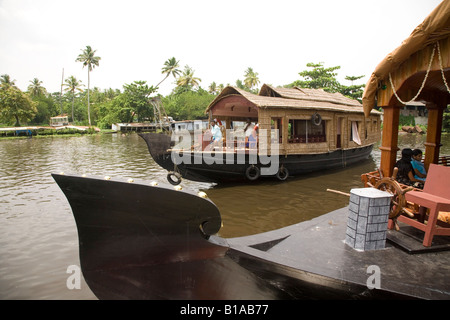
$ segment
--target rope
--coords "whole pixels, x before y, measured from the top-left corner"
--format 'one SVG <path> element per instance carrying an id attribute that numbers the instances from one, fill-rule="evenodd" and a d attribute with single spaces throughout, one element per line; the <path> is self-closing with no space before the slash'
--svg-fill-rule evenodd
<path id="1" fill-rule="evenodd" d="M 433 49 L 428 67 L 427 71 L 421 86 L 418 92 L 417 93 L 410 101 L 406 102 L 402 101 L 398 95 L 393 84 L 392 80 L 391 73 L 389 73 L 389 80 L 394 94 L 400 103 L 405 104 L 405 105 L 414 101 L 415 101 L 420 94 L 423 89 L 431 69 L 431 65 L 434 57 L 436 46 L 436 44 L 433 48 Z"/>
<path id="2" fill-rule="evenodd" d="M 448 92 L 450 93 L 450 89 L 447 83 L 444 73 L 442 63 L 442 61 L 440 49 L 439 42 L 437 42 L 438 53 L 439 61 L 440 71 L 441 69 L 442 78 Z"/>

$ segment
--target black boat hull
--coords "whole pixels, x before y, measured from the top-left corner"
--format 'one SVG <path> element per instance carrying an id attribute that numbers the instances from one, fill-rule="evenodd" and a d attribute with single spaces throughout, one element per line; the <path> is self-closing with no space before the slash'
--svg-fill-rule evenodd
<path id="1" fill-rule="evenodd" d="M 177 158 L 187 160 L 175 165 L 171 153 L 167 151 L 171 146 L 171 137 L 165 134 L 149 133 L 141 133 L 140 136 L 145 140 L 150 154 L 158 165 L 170 172 L 178 172 L 183 178 L 194 181 L 219 182 L 223 182 L 241 180 L 247 180 L 255 181 L 254 176 L 248 176 L 249 167 L 255 166 L 260 169 L 265 168 L 272 173 L 265 175 L 261 169 L 259 177 L 277 177 L 278 171 L 281 167 L 288 172 L 288 176 L 295 176 L 318 171 L 343 168 L 369 158 L 373 148 L 373 144 L 357 148 L 349 149 L 341 149 L 325 153 L 307 154 L 281 155 L 277 156 L 277 159 L 272 158 L 276 163 L 276 168 L 270 169 L 271 165 L 266 163 L 262 164 L 259 157 L 255 157 L 248 154 L 236 154 L 231 155 L 225 152 L 181 152 L 176 154 Z M 279 179 L 283 180 L 287 177 L 283 175 Z"/>
<path id="2" fill-rule="evenodd" d="M 294 268 L 248 252 L 245 248 L 229 244 L 228 240 L 213 235 L 220 230 L 221 220 L 219 209 L 209 200 L 189 191 L 177 191 L 171 186 L 162 186 L 53 174 L 55 180 L 69 201 L 78 228 L 80 262 L 84 277 L 91 290 L 100 299 L 291 299 L 310 299 L 398 298 L 398 295 L 381 290 L 368 290 L 365 285 L 344 281 Z M 260 254 L 289 236 L 255 245 L 251 249 Z"/>

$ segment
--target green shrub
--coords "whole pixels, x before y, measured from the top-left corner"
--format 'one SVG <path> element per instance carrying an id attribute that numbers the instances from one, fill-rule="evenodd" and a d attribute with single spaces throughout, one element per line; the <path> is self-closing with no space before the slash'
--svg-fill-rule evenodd
<path id="1" fill-rule="evenodd" d="M 442 130 L 445 132 L 450 132 L 450 111 L 446 111 L 448 112 L 444 112 L 443 117 L 443 121 Z"/>
<path id="2" fill-rule="evenodd" d="M 400 115 L 399 120 L 399 126 L 415 126 L 415 117 L 411 115 L 409 116 Z"/>

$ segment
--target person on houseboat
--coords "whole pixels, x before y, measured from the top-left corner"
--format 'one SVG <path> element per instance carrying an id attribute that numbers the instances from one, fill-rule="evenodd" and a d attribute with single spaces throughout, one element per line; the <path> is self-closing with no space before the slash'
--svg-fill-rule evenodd
<path id="1" fill-rule="evenodd" d="M 402 150 L 401 156 L 402 154 L 401 159 L 397 161 L 394 167 L 398 168 L 398 172 L 396 178 L 398 182 L 409 186 L 413 186 L 417 188 L 423 188 L 423 181 L 419 180 L 414 177 L 414 171 L 413 167 L 411 163 L 412 153 L 412 149 L 406 148 Z"/>
<path id="2" fill-rule="evenodd" d="M 257 147 L 258 133 L 258 129 L 259 125 L 257 124 L 256 124 L 253 129 L 251 133 L 248 138 L 248 140 L 247 147 L 251 149 L 256 149 Z"/>
<path id="3" fill-rule="evenodd" d="M 222 141 L 222 132 L 219 126 L 215 120 L 211 120 L 211 128 L 212 140 L 213 146 L 220 146 L 220 144 Z"/>
<path id="4" fill-rule="evenodd" d="M 251 119 L 250 120 L 248 117 L 247 122 L 244 128 L 245 140 L 245 145 L 248 149 L 249 143 L 249 138 L 252 133 L 253 129 Z"/>
<path id="5" fill-rule="evenodd" d="M 426 170 L 423 163 L 422 162 L 422 151 L 419 149 L 414 149 L 412 152 L 412 158 L 411 163 L 413 167 L 414 171 L 414 176 L 417 180 L 424 181 L 426 180 Z"/>
<path id="6" fill-rule="evenodd" d="M 247 122 L 244 128 L 245 136 L 248 137 L 251 133 L 252 129 L 251 125 L 252 125 L 250 117 L 249 119 L 248 117 Z"/>

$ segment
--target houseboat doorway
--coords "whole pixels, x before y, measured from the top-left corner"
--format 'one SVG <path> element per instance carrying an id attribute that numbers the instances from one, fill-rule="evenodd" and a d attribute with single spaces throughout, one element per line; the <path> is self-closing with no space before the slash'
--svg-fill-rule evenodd
<path id="1" fill-rule="evenodd" d="M 341 139 L 342 121 L 342 117 L 338 117 L 337 119 L 336 134 L 336 149 L 341 149 Z"/>

